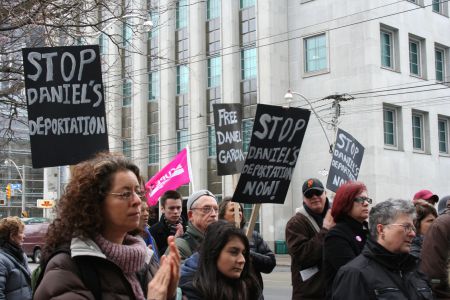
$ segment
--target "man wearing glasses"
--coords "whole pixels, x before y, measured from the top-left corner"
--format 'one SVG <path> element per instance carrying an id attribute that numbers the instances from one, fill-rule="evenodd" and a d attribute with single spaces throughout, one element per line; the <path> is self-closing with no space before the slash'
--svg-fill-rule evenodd
<path id="1" fill-rule="evenodd" d="M 302 188 L 303 196 L 303 207 L 291 218 L 287 224 L 285 233 L 288 250 L 292 260 L 291 267 L 293 292 L 292 297 L 293 300 L 302 299 L 323 299 L 325 295 L 325 278 L 321 271 L 322 257 L 322 250 L 325 237 L 327 233 L 335 224 L 330 213 L 330 205 L 323 185 L 318 179 L 312 178 L 305 181 Z"/>
<path id="2" fill-rule="evenodd" d="M 208 225 L 218 220 L 218 205 L 215 197 L 209 190 L 200 190 L 190 195 L 187 202 L 187 211 L 189 222 L 185 233 L 180 237 L 176 238 L 175 243 L 178 248 L 182 260 L 184 260 L 191 256 L 196 251 L 197 251 L 204 238 L 204 234 Z"/>

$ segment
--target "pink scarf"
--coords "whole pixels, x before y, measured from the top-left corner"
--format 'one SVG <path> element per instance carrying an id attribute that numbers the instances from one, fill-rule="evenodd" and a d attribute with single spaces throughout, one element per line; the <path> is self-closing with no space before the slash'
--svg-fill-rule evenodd
<path id="1" fill-rule="evenodd" d="M 146 248 L 144 241 L 130 235 L 126 235 L 123 244 L 119 244 L 113 243 L 107 240 L 102 236 L 98 235 L 95 240 L 98 245 L 107 258 L 114 263 L 123 271 L 126 278 L 131 285 L 136 299 L 140 300 L 144 300 L 146 299 L 143 293 L 142 288 L 136 275 L 136 272 L 143 268 L 146 256 L 147 255 Z"/>

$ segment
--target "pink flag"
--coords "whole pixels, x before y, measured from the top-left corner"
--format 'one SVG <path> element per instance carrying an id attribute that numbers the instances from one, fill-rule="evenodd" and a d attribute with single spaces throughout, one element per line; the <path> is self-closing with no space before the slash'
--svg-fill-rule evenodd
<path id="1" fill-rule="evenodd" d="M 177 155 L 174 159 L 148 181 L 145 186 L 149 191 L 146 196 L 147 196 L 147 202 L 149 206 L 153 206 L 158 202 L 159 196 L 168 190 L 173 190 L 184 184 L 191 182 L 189 156 L 188 146 L 181 151 Z"/>

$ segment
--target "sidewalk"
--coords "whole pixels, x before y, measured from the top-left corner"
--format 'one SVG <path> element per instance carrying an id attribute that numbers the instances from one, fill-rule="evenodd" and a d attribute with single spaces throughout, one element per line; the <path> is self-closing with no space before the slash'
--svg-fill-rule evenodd
<path id="1" fill-rule="evenodd" d="M 291 258 L 289 254 L 275 254 L 277 266 L 290 266 L 291 264 Z"/>

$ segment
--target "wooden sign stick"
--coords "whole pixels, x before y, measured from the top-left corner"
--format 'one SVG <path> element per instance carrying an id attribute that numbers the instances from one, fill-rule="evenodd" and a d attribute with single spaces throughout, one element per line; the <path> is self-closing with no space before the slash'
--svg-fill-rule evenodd
<path id="1" fill-rule="evenodd" d="M 254 205 L 249 223 L 246 234 L 249 239 L 251 238 L 253 233 L 256 221 L 259 215 L 260 207 L 261 207 L 261 203 L 259 203 Z"/>

